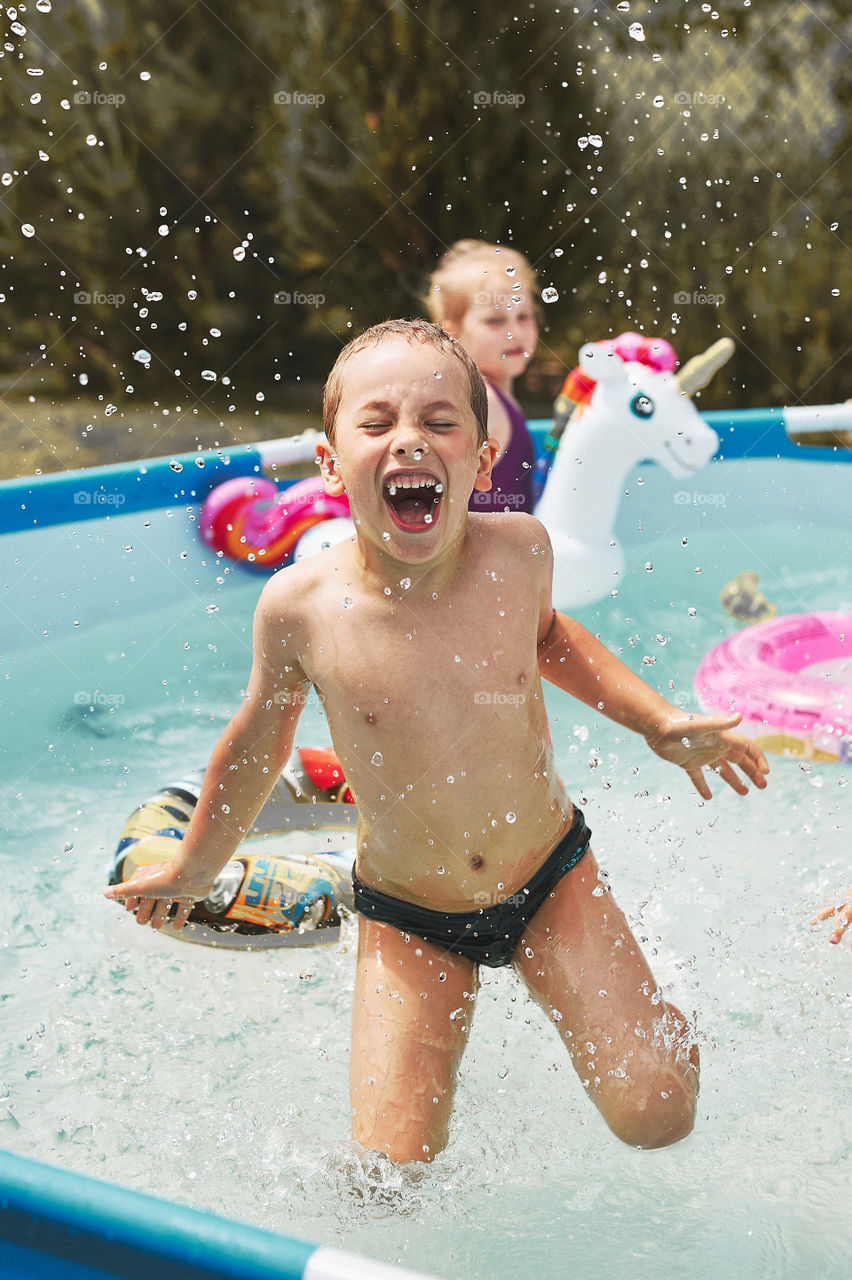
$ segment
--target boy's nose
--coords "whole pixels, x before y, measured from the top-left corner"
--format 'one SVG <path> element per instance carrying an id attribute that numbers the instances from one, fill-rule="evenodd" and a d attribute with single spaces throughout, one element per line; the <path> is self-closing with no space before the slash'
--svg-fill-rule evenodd
<path id="1" fill-rule="evenodd" d="M 429 446 L 420 430 L 413 426 L 411 427 L 402 427 L 397 434 L 393 446 L 393 451 L 396 456 L 408 456 L 417 459 L 428 451 Z"/>

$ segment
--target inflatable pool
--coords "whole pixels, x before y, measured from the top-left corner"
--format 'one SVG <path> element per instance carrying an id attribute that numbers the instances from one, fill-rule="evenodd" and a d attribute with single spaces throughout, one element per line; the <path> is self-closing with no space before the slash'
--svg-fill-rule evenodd
<path id="1" fill-rule="evenodd" d="M 761 622 L 722 641 L 703 658 L 695 677 L 695 689 L 706 710 L 741 712 L 743 716 L 742 730 L 755 738 L 763 751 L 823 761 L 852 762 L 852 684 L 846 678 L 852 670 L 852 612 L 820 612 L 788 615 Z"/>

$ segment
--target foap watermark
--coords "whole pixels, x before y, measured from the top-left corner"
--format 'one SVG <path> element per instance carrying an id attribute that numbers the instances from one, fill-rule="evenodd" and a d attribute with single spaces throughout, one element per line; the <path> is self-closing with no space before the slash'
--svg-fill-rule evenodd
<path id="1" fill-rule="evenodd" d="M 720 306 L 725 304 L 725 295 L 720 293 L 709 293 L 698 290 L 691 291 L 679 291 L 674 294 L 674 302 L 675 306 L 698 305 Z"/>
<path id="2" fill-rule="evenodd" d="M 495 506 L 509 508 L 516 507 L 521 508 L 525 507 L 525 497 L 521 494 L 496 492 L 490 490 L 486 492 L 475 491 L 472 497 L 473 505 L 487 505 L 489 509 Z"/>
<path id="3" fill-rule="evenodd" d="M 280 90 L 274 93 L 273 98 L 276 105 L 295 106 L 306 106 L 315 107 L 323 105 L 326 100 L 325 95 L 321 93 L 308 93 L 296 90 L 292 91 Z"/>
<path id="4" fill-rule="evenodd" d="M 303 707 L 307 705 L 312 693 L 311 689 L 296 688 L 277 691 L 271 699 L 266 699 L 265 708 L 270 710 L 272 706 L 291 707 Z M 250 696 L 248 690 L 242 689 L 239 695 L 244 701 Z"/>
<path id="5" fill-rule="evenodd" d="M 320 293 L 310 293 L 283 291 L 277 291 L 274 296 L 275 305 L 291 305 L 321 307 L 325 304 L 325 295 Z"/>
<path id="6" fill-rule="evenodd" d="M 520 283 L 514 292 L 487 290 L 479 291 L 473 295 L 473 305 L 483 305 L 508 310 L 521 304 L 524 300 L 519 291 L 521 287 Z"/>
<path id="7" fill-rule="evenodd" d="M 697 491 L 678 490 L 674 495 L 673 501 L 675 505 L 683 505 L 704 506 L 722 508 L 726 507 L 726 495 L 722 493 L 713 493 Z"/>
<path id="8" fill-rule="evenodd" d="M 79 90 L 73 94 L 73 103 L 77 105 L 122 106 L 126 101 L 126 95 L 119 93 L 105 93 L 98 91 Z"/>
<path id="9" fill-rule="evenodd" d="M 703 105 L 714 106 L 723 106 L 726 101 L 725 95 L 716 93 L 708 93 L 702 90 L 690 91 L 678 91 L 673 96 L 673 104 L 683 106 Z"/>
<path id="10" fill-rule="evenodd" d="M 74 705 L 83 706 L 93 709 L 99 707 L 116 707 L 124 705 L 126 698 L 122 693 L 105 691 L 98 689 L 91 691 L 79 691 L 74 694 Z"/>
<path id="11" fill-rule="evenodd" d="M 499 891 L 479 891 L 473 894 L 473 902 L 477 907 L 486 908 L 490 906 L 506 904 L 513 907 L 521 907 L 527 903 L 529 897 L 525 892 L 521 891 L 506 895 Z"/>
<path id="12" fill-rule="evenodd" d="M 97 291 L 77 290 L 73 296 L 74 305 L 89 305 L 121 307 L 125 302 L 126 298 L 124 294 L 118 293 L 108 293 Z"/>
<path id="13" fill-rule="evenodd" d="M 502 691 L 495 691 L 479 690 L 474 693 L 473 700 L 475 705 L 519 706 L 525 703 L 527 696 L 523 693 L 510 693 Z"/>
<path id="14" fill-rule="evenodd" d="M 125 504 L 127 496 L 117 491 L 108 491 L 101 489 L 79 490 L 74 493 L 73 498 L 74 504 L 80 506 L 113 507 L 117 509 Z"/>
<path id="15" fill-rule="evenodd" d="M 525 95 L 498 90 L 493 92 L 485 91 L 473 91 L 473 104 L 479 107 L 486 106 L 510 106 L 515 107 L 523 105 L 526 100 Z"/>

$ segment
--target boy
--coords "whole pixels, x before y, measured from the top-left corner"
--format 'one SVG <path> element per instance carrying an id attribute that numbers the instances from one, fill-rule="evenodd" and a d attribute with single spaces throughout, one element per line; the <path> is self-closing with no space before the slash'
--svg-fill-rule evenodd
<path id="1" fill-rule="evenodd" d="M 704 799 L 711 795 L 701 769 L 711 766 L 740 795 L 748 789 L 733 767 L 764 788 L 767 762 L 753 743 L 731 731 L 740 716 L 691 717 L 674 709 L 577 624 L 554 611 L 550 597 L 551 557 L 546 531 L 528 514 L 468 513 L 470 493 L 488 490 L 495 446 L 486 436 L 487 402 L 481 375 L 460 344 L 428 322 L 389 321 L 366 332 L 342 350 L 324 391 L 327 443 L 317 447 L 326 490 L 348 494 L 357 536 L 276 574 L 264 588 L 255 616 L 253 665 L 246 698 L 214 750 L 191 825 L 173 862 L 142 869 L 128 882 L 105 891 L 158 929 L 175 901 L 178 928 L 247 832 L 289 756 L 306 685 L 313 684 L 325 704 L 333 740 L 360 812 L 355 890 L 360 919 L 350 1079 L 354 1139 L 399 1161 L 429 1161 L 446 1144 L 456 1072 L 468 1036 L 479 964 L 513 964 L 535 999 L 551 1013 L 585 1086 L 614 1133 L 637 1147 L 663 1146 L 692 1130 L 697 1089 L 697 1056 L 682 1015 L 664 1003 L 621 911 L 600 887 L 587 829 L 555 771 L 540 676 L 643 735 L 657 754 L 683 767 Z"/>

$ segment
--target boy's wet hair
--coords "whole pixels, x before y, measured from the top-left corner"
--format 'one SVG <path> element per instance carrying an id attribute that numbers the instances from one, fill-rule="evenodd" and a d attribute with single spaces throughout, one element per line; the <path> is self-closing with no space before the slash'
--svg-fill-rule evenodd
<path id="1" fill-rule="evenodd" d="M 431 276 L 424 301 L 430 318 L 435 322 L 460 327 L 466 313 L 474 303 L 491 301 L 495 308 L 505 308 L 510 302 L 522 300 L 537 312 L 537 296 L 535 272 L 525 256 L 510 246 L 501 246 L 483 241 L 467 239 L 455 242 L 442 256 Z"/>
<path id="2" fill-rule="evenodd" d="M 451 356 L 460 363 L 468 379 L 470 387 L 470 405 L 476 420 L 478 433 L 477 444 L 483 444 L 488 436 L 487 424 L 488 414 L 487 393 L 484 381 L 476 365 L 462 345 L 443 330 L 439 325 L 423 320 L 392 319 L 376 324 L 353 339 L 341 350 L 326 382 L 323 395 L 323 414 L 325 435 L 333 447 L 336 421 L 343 392 L 343 375 L 345 366 L 351 357 L 363 350 L 376 346 L 387 336 L 402 337 L 412 345 L 417 342 L 431 346 L 443 354 Z"/>

